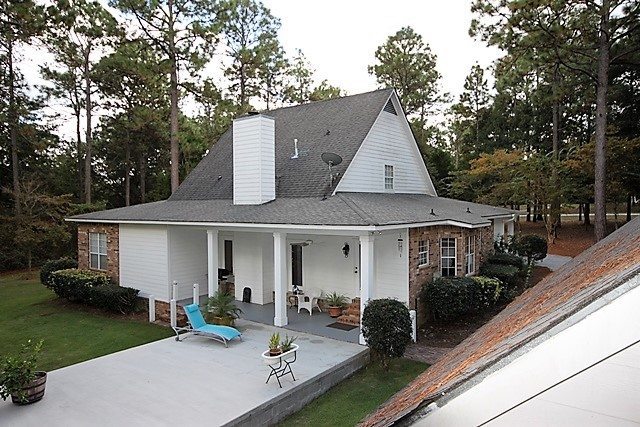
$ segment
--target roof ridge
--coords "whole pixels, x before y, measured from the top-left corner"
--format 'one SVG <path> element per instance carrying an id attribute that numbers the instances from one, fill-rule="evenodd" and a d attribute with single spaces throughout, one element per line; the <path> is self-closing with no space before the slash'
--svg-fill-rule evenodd
<path id="1" fill-rule="evenodd" d="M 342 96 L 335 98 L 324 99 L 315 101 L 311 101 L 299 104 L 286 106 L 281 107 L 269 110 L 262 110 L 258 112 L 261 114 L 267 114 L 271 112 L 293 108 L 319 104 L 322 103 L 340 100 L 360 96 L 371 94 L 378 92 L 387 91 L 391 91 L 395 89 L 391 87 L 387 87 L 365 92 Z"/>

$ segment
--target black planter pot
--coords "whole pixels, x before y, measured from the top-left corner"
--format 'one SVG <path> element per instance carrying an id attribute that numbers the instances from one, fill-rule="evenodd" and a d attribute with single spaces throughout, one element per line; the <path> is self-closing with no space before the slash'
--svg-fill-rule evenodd
<path id="1" fill-rule="evenodd" d="M 25 399 L 20 399 L 20 397 L 12 394 L 12 403 L 19 405 L 25 405 L 29 404 L 34 403 L 41 400 L 44 396 L 47 376 L 47 373 L 43 371 L 38 371 L 34 373 L 36 377 L 33 381 L 22 388 L 25 395 Z"/>

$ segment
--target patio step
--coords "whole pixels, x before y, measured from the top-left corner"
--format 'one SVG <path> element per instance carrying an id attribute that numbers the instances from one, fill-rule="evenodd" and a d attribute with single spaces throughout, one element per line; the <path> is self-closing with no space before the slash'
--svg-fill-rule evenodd
<path id="1" fill-rule="evenodd" d="M 360 317 L 359 315 L 355 315 L 343 314 L 337 318 L 337 321 L 341 323 L 352 325 L 359 325 L 360 323 Z"/>

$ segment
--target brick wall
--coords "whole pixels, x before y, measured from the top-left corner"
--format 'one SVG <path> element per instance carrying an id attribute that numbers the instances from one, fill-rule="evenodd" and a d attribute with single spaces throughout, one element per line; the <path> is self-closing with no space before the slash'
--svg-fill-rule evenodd
<path id="1" fill-rule="evenodd" d="M 468 236 L 474 236 L 476 244 L 476 259 L 475 266 L 476 272 L 481 264 L 491 252 L 493 248 L 493 240 L 492 227 L 484 227 L 477 229 L 470 229 L 452 226 L 437 226 L 431 227 L 410 228 L 409 233 L 409 301 L 410 309 L 418 309 L 418 324 L 424 323 L 425 318 L 419 298 L 420 291 L 423 285 L 431 280 L 440 273 L 440 239 L 445 238 L 456 238 L 456 275 L 464 275 L 465 269 L 465 260 L 466 240 Z M 427 265 L 419 266 L 419 244 L 420 240 L 429 241 L 429 261 Z"/>
<path id="2" fill-rule="evenodd" d="M 119 282 L 119 224 L 80 223 L 78 226 L 78 267 L 81 269 L 90 269 L 89 255 L 89 233 L 105 233 L 107 240 L 107 268 L 105 272 L 117 285 Z"/>

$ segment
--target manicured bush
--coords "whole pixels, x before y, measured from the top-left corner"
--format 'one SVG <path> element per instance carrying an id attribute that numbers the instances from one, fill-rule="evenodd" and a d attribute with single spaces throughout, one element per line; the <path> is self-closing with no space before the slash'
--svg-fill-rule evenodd
<path id="1" fill-rule="evenodd" d="M 470 311 L 477 313 L 482 313 L 493 307 L 500 299 L 504 291 L 502 282 L 498 279 L 481 276 L 472 277 L 473 285 L 469 287 L 470 294 L 469 298 L 470 302 Z"/>
<path id="2" fill-rule="evenodd" d="M 138 290 L 128 287 L 123 287 L 112 284 L 94 287 L 90 291 L 90 295 L 89 304 L 98 308 L 115 313 L 126 314 L 133 312 L 136 307 L 138 299 Z"/>
<path id="3" fill-rule="evenodd" d="M 458 318 L 471 311 L 471 296 L 470 287 L 474 285 L 473 279 L 469 277 L 440 277 L 431 282 L 427 283 L 423 288 L 422 293 L 422 300 L 426 301 L 429 310 L 435 319 L 440 320 L 452 320 Z"/>
<path id="4" fill-rule="evenodd" d="M 103 286 L 109 285 L 111 282 L 106 274 L 85 270 L 69 269 L 52 272 L 50 280 L 50 288 L 59 296 L 73 302 L 88 302 L 90 298 L 90 291 L 92 287 Z"/>
<path id="5" fill-rule="evenodd" d="M 530 265 L 535 261 L 539 261 L 545 258 L 547 254 L 548 247 L 546 239 L 540 236 L 531 234 L 532 235 L 524 235 L 518 238 L 517 249 L 518 254 L 527 258 L 527 264 Z"/>
<path id="6" fill-rule="evenodd" d="M 521 270 L 524 269 L 524 260 L 520 257 L 516 255 L 505 253 L 496 253 L 491 255 L 487 258 L 486 263 L 491 264 L 507 265 L 511 265 L 516 267 Z"/>
<path id="7" fill-rule="evenodd" d="M 107 275 L 102 273 L 84 270 L 72 269 L 66 269 L 53 272 L 50 277 L 50 288 L 59 296 L 73 302 L 83 303 L 112 312 L 125 314 L 131 312 L 136 308 L 137 300 L 138 290 L 132 288 L 113 285 Z"/>
<path id="8" fill-rule="evenodd" d="M 47 287 L 51 287 L 50 281 L 51 273 L 61 270 L 70 269 L 75 269 L 78 265 L 77 261 L 71 258 L 61 258 L 59 259 L 46 261 L 42 266 L 40 272 L 40 279 L 41 283 Z"/>
<path id="9" fill-rule="evenodd" d="M 367 344 L 371 349 L 381 360 L 383 367 L 388 368 L 390 359 L 395 358 L 402 357 L 407 347 L 411 341 L 412 327 L 408 308 L 402 303 L 394 299 L 386 299 L 370 300 L 363 313 L 362 324 L 362 332 Z"/>
<path id="10" fill-rule="evenodd" d="M 480 267 L 479 271 L 482 276 L 484 276 L 497 279 L 503 283 L 507 288 L 512 289 L 517 287 L 523 284 L 523 272 L 519 268 L 512 265 L 506 265 L 486 263 Z"/>

